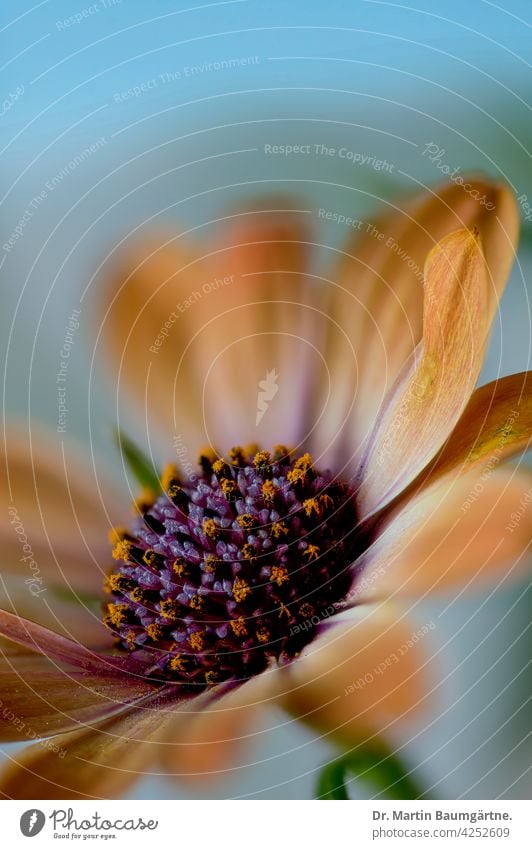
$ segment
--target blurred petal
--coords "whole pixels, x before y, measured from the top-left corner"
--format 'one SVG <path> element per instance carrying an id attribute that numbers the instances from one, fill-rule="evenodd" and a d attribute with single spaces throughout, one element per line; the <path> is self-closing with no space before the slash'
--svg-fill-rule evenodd
<path id="1" fill-rule="evenodd" d="M 0 717 L 0 738 L 3 742 L 32 740 L 79 728 L 80 724 L 93 724 L 123 711 L 129 706 L 155 689 L 133 677 L 101 675 L 83 671 L 62 669 L 45 657 L 38 655 L 14 655 L 0 659 L 0 689 L 2 704 L 2 713 Z"/>
<path id="2" fill-rule="evenodd" d="M 477 381 L 484 355 L 486 336 L 486 300 L 487 294 L 484 259 L 476 238 L 471 232 L 461 230 L 446 236 L 428 256 L 426 266 L 423 342 L 417 348 L 414 356 L 385 401 L 374 430 L 360 475 L 362 481 L 358 496 L 363 514 L 369 514 L 388 501 L 415 478 L 443 444 L 460 417 Z"/>
<path id="3" fill-rule="evenodd" d="M 320 360 L 309 342 L 308 324 L 313 312 L 306 307 L 306 265 L 307 241 L 302 212 L 286 210 L 284 202 L 273 212 L 270 200 L 231 217 L 216 244 L 203 253 L 185 248 L 181 239 L 144 238 L 131 247 L 107 274 L 108 280 L 101 312 L 101 330 L 112 355 L 111 376 L 120 393 L 122 377 L 138 403 L 148 412 L 148 425 L 162 427 L 167 439 L 178 436 L 193 463 L 197 449 L 207 442 L 226 450 L 237 442 L 287 441 L 300 435 L 301 425 L 292 426 L 292 419 L 303 408 L 299 401 L 305 388 L 305 374 L 310 374 L 306 363 Z M 259 381 L 270 380 L 264 395 L 268 408 L 257 426 Z M 286 400 L 294 414 L 286 417 Z"/>
<path id="4" fill-rule="evenodd" d="M 72 586 L 78 591 L 100 592 L 107 563 L 111 561 L 107 532 L 122 514 L 123 502 L 106 481 L 79 461 L 79 449 L 68 440 L 43 433 L 25 433 L 25 424 L 9 428 L 0 456 L 2 509 L 8 520 L 1 525 L 2 570 L 14 573 L 36 591 L 51 584 L 66 587 Z"/>
<path id="5" fill-rule="evenodd" d="M 304 657 L 287 668 L 287 679 L 290 686 L 283 698 L 283 705 L 298 718 L 349 745 L 370 733 L 390 732 L 416 716 L 419 709 L 426 708 L 431 681 L 426 665 L 430 652 L 430 635 L 435 623 L 427 622 L 420 625 L 396 609 L 381 609 L 365 609 L 363 619 L 347 626 L 341 625 L 331 629 L 326 637 L 311 644 Z"/>
<path id="6" fill-rule="evenodd" d="M 153 701 L 110 720 L 98 728 L 60 735 L 46 743 L 30 747 L 15 756 L 0 778 L 0 794 L 6 798 L 19 799 L 79 799 L 88 798 L 108 799 L 118 797 L 149 768 L 155 756 L 154 744 L 165 735 L 170 722 L 169 715 L 158 710 L 157 702 Z"/>
<path id="7" fill-rule="evenodd" d="M 358 600 L 385 598 L 398 593 L 419 597 L 431 591 L 455 591 L 481 588 L 487 584 L 522 578 L 530 564 L 530 545 L 532 541 L 532 470 L 508 467 L 474 472 L 430 489 L 413 498 L 382 534 L 366 557 L 368 563 L 363 576 L 364 589 Z"/>
<path id="8" fill-rule="evenodd" d="M 462 186 L 449 181 L 433 190 L 428 190 L 370 222 L 365 222 L 348 243 L 332 276 L 335 287 L 332 294 L 325 356 L 331 372 L 332 390 L 328 408 L 330 415 L 325 416 L 319 426 L 319 437 L 322 444 L 334 443 L 330 456 L 334 459 L 338 450 L 344 457 L 352 457 L 367 436 L 386 392 L 393 384 L 401 369 L 422 336 L 424 269 L 426 257 L 435 244 L 451 232 L 461 228 L 478 228 L 488 268 L 489 312 L 493 315 L 514 259 L 519 227 L 519 216 L 513 194 L 505 185 L 471 177 L 463 179 L 470 187 L 470 194 Z M 345 417 L 348 423 L 340 432 L 339 425 Z M 320 395 L 328 392 L 330 387 L 320 388 Z"/>
<path id="9" fill-rule="evenodd" d="M 62 636 L 47 628 L 0 609 L 0 635 L 27 649 L 35 651 L 55 660 L 73 665 L 92 672 L 118 674 L 121 669 L 133 668 L 129 658 L 121 656 L 104 655 Z"/>
<path id="10" fill-rule="evenodd" d="M 223 778 L 225 773 L 233 767 L 239 756 L 252 739 L 263 706 L 271 706 L 271 700 L 275 693 L 275 684 L 280 679 L 275 669 L 248 681 L 202 710 L 194 711 L 194 702 L 184 708 L 175 719 L 169 742 L 162 748 L 161 759 L 168 772 L 181 780 L 202 780 Z"/>
<path id="11" fill-rule="evenodd" d="M 100 600 L 95 602 L 67 591 L 63 592 L 56 591 L 51 587 L 34 587 L 33 593 L 22 580 L 11 575 L 2 576 L 0 584 L 0 608 L 25 619 L 31 620 L 75 641 L 92 648 L 109 649 L 114 645 L 114 635 L 103 625 Z"/>

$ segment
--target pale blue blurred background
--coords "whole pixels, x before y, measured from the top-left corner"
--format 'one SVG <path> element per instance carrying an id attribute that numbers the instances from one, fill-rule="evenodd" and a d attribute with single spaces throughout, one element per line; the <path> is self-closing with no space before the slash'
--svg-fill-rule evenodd
<path id="1" fill-rule="evenodd" d="M 519 195 L 532 199 L 531 136 L 532 9 L 528 0 L 504 2 L 379 2 L 237 0 L 220 3 L 58 0 L 34 3 L 5 0 L 0 11 L 0 36 L 2 40 L 0 169 L 2 309 L 0 315 L 2 362 L 6 362 L 4 400 L 6 411 L 56 423 L 55 374 L 64 325 L 100 262 L 117 241 L 136 228 L 175 220 L 193 228 L 218 217 L 226 205 L 247 194 L 279 188 L 300 194 L 318 222 L 317 210 L 321 205 L 357 217 L 400 191 L 442 179 L 439 170 L 422 152 L 429 142 L 443 150 L 442 161 L 454 168 L 488 172 L 506 179 Z M 449 709 L 429 718 L 405 750 L 410 764 L 421 763 L 419 778 L 440 797 L 526 797 L 530 795 L 531 727 L 528 624 L 531 595 L 519 588 L 498 598 L 431 608 L 425 617 L 438 617 L 440 639 L 448 641 Z M 311 795 L 317 768 L 332 752 L 309 731 L 271 712 L 253 742 L 247 766 L 211 790 L 212 795 L 264 798 L 304 798 Z M 494 334 L 483 379 L 530 368 L 530 284 L 532 225 L 525 221 L 520 253 Z M 73 436 L 87 438 L 88 361 L 92 343 L 88 309 L 82 305 L 81 325 L 73 354 L 68 427 Z M 314 143 L 348 147 L 391 163 L 388 172 L 323 157 L 265 157 L 263 144 Z M 120 464 L 109 442 L 109 406 L 112 395 L 97 387 L 91 399 L 95 443 L 120 473 Z M 178 786 L 148 778 L 134 789 L 139 798 L 179 798 L 187 793 Z M 3 248 L 33 198 L 42 195 L 11 251 Z M 323 243 L 338 244 L 348 233 L 334 225 L 319 234 Z M 95 150 L 73 169 L 68 164 L 92 144 Z M 67 166 L 68 175 L 46 187 Z M 222 61 L 231 67 L 207 67 Z"/>

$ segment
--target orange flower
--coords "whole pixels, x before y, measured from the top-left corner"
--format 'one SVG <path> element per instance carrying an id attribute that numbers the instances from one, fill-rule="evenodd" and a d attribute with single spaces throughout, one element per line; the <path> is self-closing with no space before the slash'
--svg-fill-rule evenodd
<path id="1" fill-rule="evenodd" d="M 120 794 L 143 769 L 179 774 L 221 769 L 235 741 L 246 736 L 255 707 L 277 701 L 303 719 L 332 730 L 348 742 L 403 721 L 426 700 L 431 683 L 422 658 L 424 637 L 396 605 L 401 598 L 521 573 L 531 533 L 524 505 L 532 484 L 530 473 L 500 463 L 529 447 L 532 429 L 532 380 L 529 373 L 505 377 L 475 391 L 491 325 L 514 255 L 519 220 L 513 199 L 506 187 L 477 181 L 479 202 L 455 184 L 423 195 L 366 226 L 343 251 L 335 250 L 336 265 L 328 277 L 310 274 L 305 212 L 270 204 L 230 216 L 222 237 L 203 254 L 186 253 L 179 238 L 142 240 L 113 262 L 101 295 L 99 333 L 111 354 L 106 364 L 121 408 L 123 380 L 156 434 L 149 439 L 172 464 L 163 475 L 164 493 L 141 498 L 134 522 L 125 521 L 120 499 L 93 469 L 78 466 L 67 443 L 8 433 L 4 458 L 9 522 L 3 532 L 7 609 L 0 616 L 3 645 L 1 711 L 3 741 L 43 739 L 12 759 L 0 782 L 3 795 L 18 798 L 111 797 Z M 93 604 L 106 573 L 106 631 Z M 116 523 L 113 556 L 105 547 L 106 531 Z M 66 583 L 78 606 L 53 591 Z M 196 468 L 193 457 L 204 443 L 216 447 L 204 451 Z"/>

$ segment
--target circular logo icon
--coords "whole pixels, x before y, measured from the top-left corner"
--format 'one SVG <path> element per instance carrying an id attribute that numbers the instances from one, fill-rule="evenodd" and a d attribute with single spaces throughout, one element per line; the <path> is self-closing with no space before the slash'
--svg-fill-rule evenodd
<path id="1" fill-rule="evenodd" d="M 27 837 L 33 837 L 40 833 L 45 824 L 46 819 L 45 815 L 41 810 L 35 809 L 30 809 L 23 813 L 20 819 L 20 829 L 23 835 Z"/>

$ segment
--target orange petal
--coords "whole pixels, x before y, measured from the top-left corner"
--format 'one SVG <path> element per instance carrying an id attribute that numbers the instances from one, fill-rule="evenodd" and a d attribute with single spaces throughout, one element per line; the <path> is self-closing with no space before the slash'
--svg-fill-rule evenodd
<path id="1" fill-rule="evenodd" d="M 109 273 L 101 324 L 103 335 L 112 352 L 112 378 L 120 393 L 122 378 L 147 414 L 148 426 L 159 426 L 167 433 L 166 456 L 174 452 L 169 438 L 177 439 L 182 456 L 185 450 L 188 462 L 194 463 L 196 451 L 207 442 L 226 450 L 237 442 L 288 441 L 292 435 L 284 404 L 288 398 L 297 412 L 303 387 L 302 364 L 308 354 L 304 290 L 307 240 L 300 212 L 272 211 L 267 204 L 258 203 L 254 209 L 238 213 L 209 251 L 191 250 L 182 246 L 182 240 L 157 237 L 139 240 Z M 259 392 L 264 391 L 267 407 L 257 427 L 257 404 Z M 283 436 L 275 430 L 281 420 L 281 408 L 285 417 Z M 264 390 L 258 384 L 265 380 L 269 383 Z M 311 361 L 319 356 L 311 351 Z"/>
<path id="2" fill-rule="evenodd" d="M 162 762 L 169 773 L 180 779 L 205 781 L 227 777 L 227 773 L 236 763 L 240 755 L 253 738 L 259 720 L 262 707 L 271 704 L 271 699 L 275 692 L 275 682 L 280 679 L 275 670 L 256 677 L 214 702 L 203 710 L 194 711 L 194 703 L 182 709 L 175 721 L 170 740 L 161 750 Z"/>
<path id="3" fill-rule="evenodd" d="M 133 677 L 100 675 L 75 669 L 67 671 L 43 656 L 21 655 L 3 657 L 0 661 L 0 688 L 2 704 L 2 712 L 0 716 L 0 739 L 4 742 L 34 740 L 39 737 L 47 737 L 101 721 L 115 714 L 122 712 L 130 705 L 155 689 Z"/>
<path id="4" fill-rule="evenodd" d="M 482 465 L 482 470 L 493 468 L 505 458 L 524 452 L 532 444 L 532 372 L 524 372 L 501 378 L 480 388 L 474 392 L 460 419 L 433 465 L 414 482 L 409 490 L 415 492 L 420 487 L 428 487 L 448 476 L 465 474 Z"/>
<path id="5" fill-rule="evenodd" d="M 107 533 L 123 509 L 123 502 L 101 475 L 79 461 L 80 449 L 62 435 L 26 432 L 26 426 L 22 423 L 9 429 L 0 456 L 2 510 L 8 521 L 1 525 L 2 569 L 16 574 L 35 595 L 51 584 L 100 594 L 103 577 L 111 560 Z"/>
<path id="6" fill-rule="evenodd" d="M 28 748 L 15 756 L 0 778 L 0 794 L 10 799 L 109 799 L 118 797 L 149 768 L 155 757 L 155 742 L 166 734 L 170 721 L 169 716 L 157 709 L 157 702 L 139 707 L 108 721 L 98 728 L 60 735 L 51 740 Z"/>
<path id="7" fill-rule="evenodd" d="M 478 470 L 423 491 L 411 500 L 399 516 L 395 518 L 377 541 L 367 557 L 368 565 L 363 577 L 363 588 L 359 600 L 391 597 L 396 593 L 420 597 L 431 591 L 463 591 L 522 577 L 530 562 L 529 548 L 532 541 L 532 474 L 531 470 L 508 468 Z"/>
<path id="8" fill-rule="evenodd" d="M 363 467 L 360 473 L 362 481 L 359 493 L 359 502 L 364 514 L 370 513 L 392 498 L 416 477 L 446 440 L 461 415 L 477 381 L 484 354 L 487 325 L 487 289 L 484 260 L 476 236 L 462 229 L 445 237 L 428 256 L 425 271 L 425 297 L 423 338 L 412 359 L 385 401 L 374 430 Z"/>
<path id="9" fill-rule="evenodd" d="M 427 708 L 431 677 L 426 666 L 431 647 L 431 634 L 435 624 L 429 620 L 418 623 L 395 609 L 381 609 L 366 608 L 362 619 L 349 625 L 340 625 L 330 630 L 326 637 L 313 643 L 302 660 L 294 663 L 287 669 L 288 688 L 281 702 L 293 715 L 329 735 L 351 745 L 369 734 L 397 731 L 406 721 L 414 720 L 420 708 Z"/>
<path id="10" fill-rule="evenodd" d="M 463 179 L 470 187 L 470 194 L 462 186 L 448 182 L 390 209 L 380 217 L 363 223 L 348 243 L 332 276 L 335 287 L 331 294 L 331 321 L 328 327 L 325 356 L 331 370 L 332 390 L 327 409 L 335 414 L 324 417 L 319 427 L 322 445 L 335 439 L 335 446 L 347 456 L 352 455 L 368 433 L 383 399 L 422 335 L 424 278 L 423 267 L 429 251 L 443 238 L 456 229 L 476 227 L 480 234 L 488 269 L 489 313 L 493 313 L 502 292 L 514 258 L 519 228 L 519 216 L 513 195 L 505 185 L 469 177 Z M 345 416 L 348 422 L 339 435 L 339 426 Z"/>

